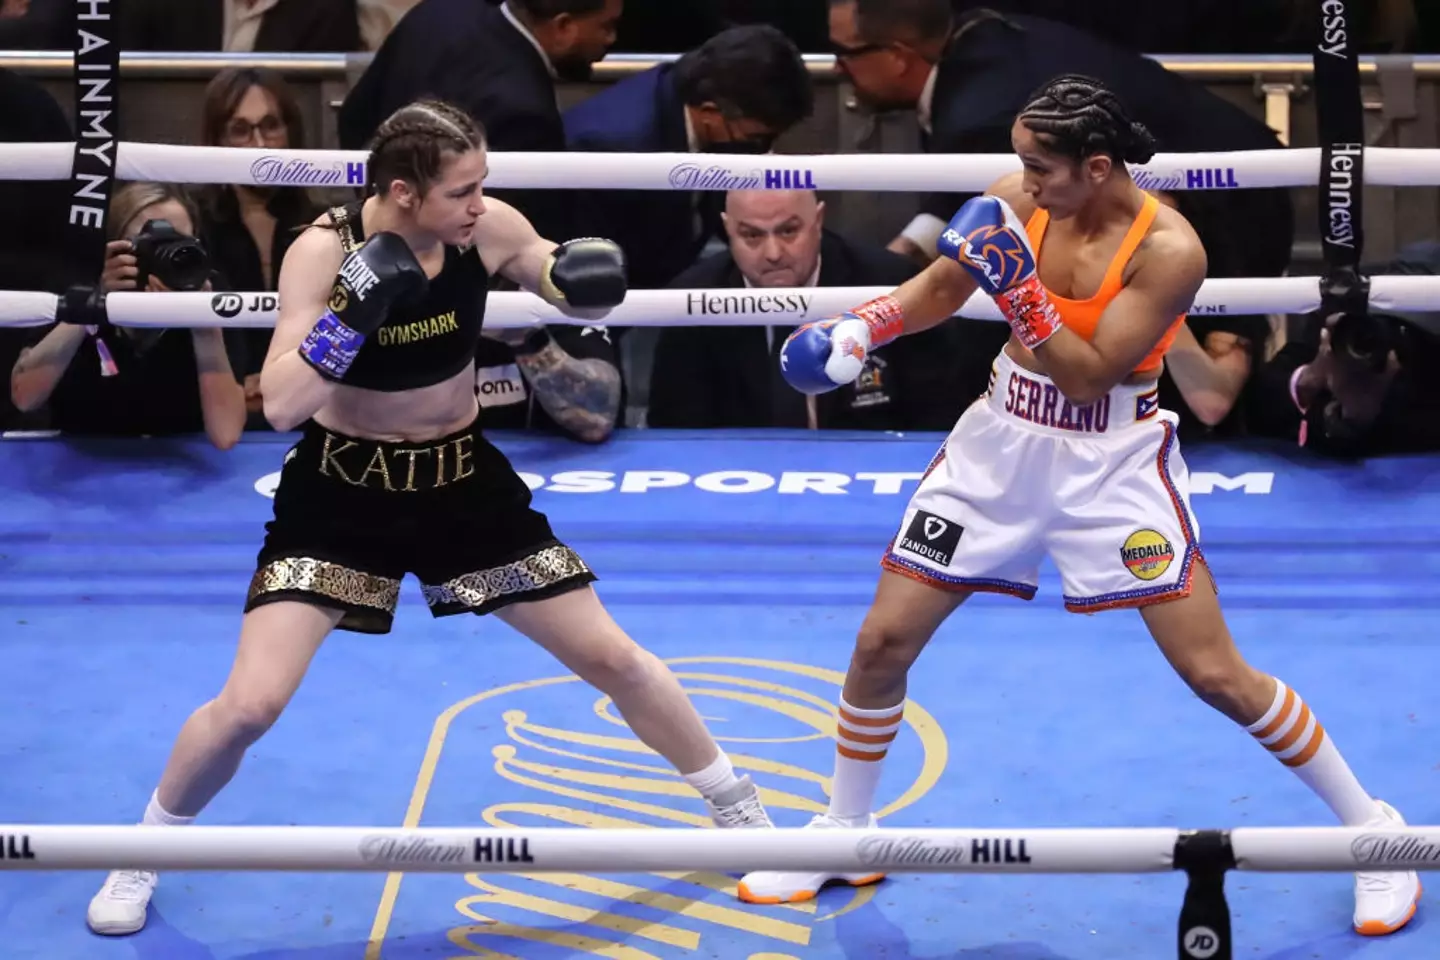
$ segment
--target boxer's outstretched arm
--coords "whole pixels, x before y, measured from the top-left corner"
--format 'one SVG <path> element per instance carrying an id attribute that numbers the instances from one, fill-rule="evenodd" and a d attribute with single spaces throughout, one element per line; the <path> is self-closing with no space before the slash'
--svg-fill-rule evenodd
<path id="1" fill-rule="evenodd" d="M 558 242 L 541 237 L 530 222 L 517 209 L 502 201 L 487 196 L 485 200 L 486 211 L 478 220 L 474 236 L 474 243 L 487 270 L 493 276 L 503 276 L 530 292 L 539 295 L 545 263 L 558 246 Z"/>
<path id="2" fill-rule="evenodd" d="M 918 333 L 941 324 L 956 314 L 978 289 L 978 283 L 956 262 L 947 258 L 941 258 L 931 262 L 926 268 L 896 289 L 892 295 L 900 304 L 903 312 L 903 334 Z"/>

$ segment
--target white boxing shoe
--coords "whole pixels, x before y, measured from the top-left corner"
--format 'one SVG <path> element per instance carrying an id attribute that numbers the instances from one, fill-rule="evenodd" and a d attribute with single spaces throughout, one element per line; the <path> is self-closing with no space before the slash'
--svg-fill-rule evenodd
<path id="1" fill-rule="evenodd" d="M 705 801 L 713 822 L 720 828 L 772 828 L 773 824 L 758 795 L 758 791 L 750 776 L 746 775 L 725 793 Z"/>
<path id="2" fill-rule="evenodd" d="M 1355 908 L 1353 923 L 1356 933 L 1368 936 L 1381 936 L 1393 933 L 1407 924 L 1415 914 L 1422 888 L 1417 872 L 1363 872 L 1355 874 Z M 1388 804 L 1377 800 L 1378 816 L 1365 826 L 1382 827 L 1406 824 L 1401 815 Z"/>
<path id="3" fill-rule="evenodd" d="M 737 886 L 737 896 L 744 902 L 759 904 L 773 904 L 799 902 L 813 899 L 824 886 L 833 882 L 843 883 L 858 887 L 876 883 L 886 876 L 882 873 L 751 872 L 743 877 Z M 872 813 L 865 824 L 854 824 L 841 821 L 826 814 L 819 814 L 812 819 L 805 829 L 866 829 L 878 826 L 877 819 Z"/>
<path id="4" fill-rule="evenodd" d="M 136 933 L 146 925 L 148 904 L 158 881 L 158 874 L 149 871 L 121 870 L 110 873 L 100 891 L 92 899 L 87 910 L 87 925 L 97 935 L 118 936 Z"/>

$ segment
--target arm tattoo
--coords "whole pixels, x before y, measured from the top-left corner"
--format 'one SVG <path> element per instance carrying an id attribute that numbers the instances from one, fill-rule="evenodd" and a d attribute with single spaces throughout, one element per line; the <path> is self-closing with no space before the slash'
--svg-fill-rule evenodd
<path id="1" fill-rule="evenodd" d="M 556 342 L 552 341 L 534 354 L 517 357 L 517 362 L 525 373 L 540 404 L 561 427 L 585 439 L 603 439 L 613 428 L 619 409 L 621 390 L 621 377 L 615 366 L 598 358 L 578 359 L 569 355 Z"/>

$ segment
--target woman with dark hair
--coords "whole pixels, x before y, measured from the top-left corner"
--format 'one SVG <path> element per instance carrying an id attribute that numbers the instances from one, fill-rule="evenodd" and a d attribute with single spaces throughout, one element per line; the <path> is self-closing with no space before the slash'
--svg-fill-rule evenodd
<path id="1" fill-rule="evenodd" d="M 1190 505 L 1188 473 L 1176 441 L 1176 414 L 1159 408 L 1156 385 L 1167 350 L 1206 276 L 1206 252 L 1186 218 L 1136 186 L 1125 164 L 1150 161 L 1156 143 L 1109 89 L 1090 77 L 1065 75 L 1047 82 L 1020 111 L 1010 131 L 1023 171 L 1005 177 L 961 208 L 939 240 L 941 256 L 915 279 L 837 319 L 802 326 L 783 345 L 780 362 L 789 382 L 804 393 L 822 393 L 857 377 L 870 348 L 934 326 L 955 315 L 978 289 L 992 296 L 1013 334 L 994 362 L 990 390 L 964 413 L 928 468 L 883 559 L 880 585 L 857 640 L 840 703 L 836 766 L 829 809 L 812 823 L 819 828 L 870 827 L 881 762 L 902 721 L 909 670 L 939 626 L 977 590 L 1033 599 L 1042 559 L 1048 554 L 1062 577 L 1066 610 L 1077 613 L 1137 608 L 1157 647 L 1199 698 L 1240 726 L 1315 793 L 1347 827 L 1402 825 L 1400 813 L 1367 793 L 1310 709 L 1291 687 L 1245 662 L 1227 629 Z M 1420 891 L 1416 872 L 1361 872 L 1355 876 L 1354 929 L 1363 934 L 1389 934 L 1410 921 Z M 871 883 L 882 875 L 761 872 L 747 875 L 737 888 L 742 899 L 770 903 L 808 899 L 826 882 Z"/>
<path id="2" fill-rule="evenodd" d="M 266 414 L 278 430 L 303 429 L 302 438 L 287 455 L 246 603 L 233 670 L 219 694 L 186 721 L 143 819 L 149 825 L 191 821 L 234 775 L 246 750 L 274 723 L 298 687 L 317 649 L 334 628 L 381 635 L 390 631 L 403 576 L 415 573 L 434 617 L 493 613 L 609 696 L 639 738 L 673 765 L 705 800 L 717 826 L 769 826 L 751 779 L 739 778 L 667 666 L 632 640 L 611 618 L 589 584 L 597 578 L 576 552 L 558 540 L 509 460 L 481 434 L 473 366 L 491 275 L 503 276 L 577 319 L 597 320 L 625 298 L 624 258 L 613 241 L 589 238 L 557 244 L 541 237 L 514 207 L 482 196 L 488 156 L 480 124 L 447 103 L 419 102 L 401 108 L 380 126 L 368 157 L 371 197 L 331 210 L 293 244 L 280 271 L 280 315 L 261 376 Z M 156 873 L 127 870 L 111 873 L 88 910 L 88 923 L 98 933 L 125 934 L 143 927 Z"/>
<path id="3" fill-rule="evenodd" d="M 201 237 L 227 289 L 248 292 L 276 290 L 279 266 L 301 227 L 311 222 L 321 209 L 304 188 L 251 185 L 216 185 L 201 192 Z M 280 75 L 269 69 L 227 68 L 219 72 L 205 89 L 201 143 L 209 146 L 242 147 L 269 149 L 302 149 L 306 147 L 304 121 L 298 102 Z M 247 329 L 240 332 L 248 362 L 242 371 L 253 428 L 265 428 L 259 386 L 260 363 L 267 351 L 271 330 Z"/>

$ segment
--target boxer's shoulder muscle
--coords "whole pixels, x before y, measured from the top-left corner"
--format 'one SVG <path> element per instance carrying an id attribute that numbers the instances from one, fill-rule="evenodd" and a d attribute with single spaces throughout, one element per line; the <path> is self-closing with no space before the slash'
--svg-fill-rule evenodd
<path id="1" fill-rule="evenodd" d="M 1154 223 L 1134 252 L 1126 271 L 1127 279 L 1149 266 L 1162 265 L 1180 277 L 1187 277 L 1196 272 L 1203 278 L 1208 265 L 1204 247 L 1193 227 L 1179 211 L 1162 204 L 1157 211 Z"/>
<path id="2" fill-rule="evenodd" d="M 341 238 L 328 219 L 322 216 L 299 234 L 289 247 L 282 262 L 279 280 L 279 287 L 329 292 L 334 282 L 336 273 L 345 259 L 345 251 Z"/>
<path id="3" fill-rule="evenodd" d="M 485 212 L 477 219 L 474 234 L 475 245 L 480 247 L 493 246 L 500 248 L 521 245 L 534 239 L 536 234 L 534 228 L 523 214 L 513 206 L 501 200 L 486 196 L 484 200 Z"/>
<path id="4" fill-rule="evenodd" d="M 501 273 L 521 255 L 527 252 L 542 240 L 529 220 L 518 209 L 503 201 L 485 197 L 485 212 L 478 218 L 473 234 L 473 243 L 490 274 Z"/>

